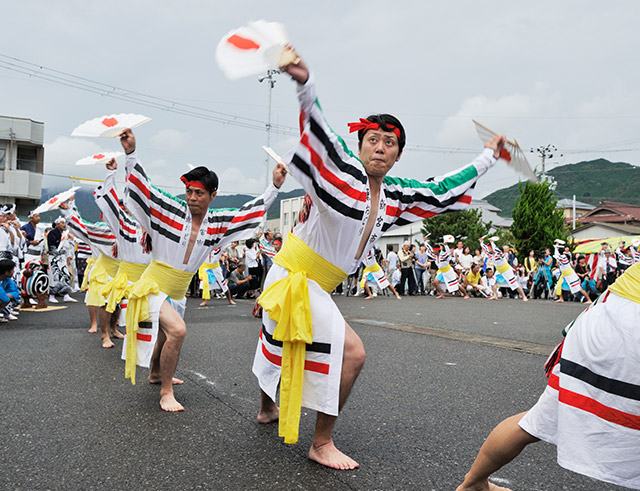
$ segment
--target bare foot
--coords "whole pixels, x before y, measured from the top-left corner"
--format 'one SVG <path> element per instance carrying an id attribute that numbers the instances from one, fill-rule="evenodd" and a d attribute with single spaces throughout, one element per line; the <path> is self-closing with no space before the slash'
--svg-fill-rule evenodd
<path id="1" fill-rule="evenodd" d="M 395 296 L 397 300 L 401 300 L 402 297 L 398 294 L 395 295 Z"/>
<path id="2" fill-rule="evenodd" d="M 153 376 L 149 376 L 148 381 L 151 384 L 157 385 L 161 384 L 161 381 L 159 377 Z M 184 380 L 174 377 L 172 379 L 172 385 L 180 385 L 184 384 Z"/>
<path id="3" fill-rule="evenodd" d="M 439 295 L 436 295 L 436 299 L 444 299 L 445 297 L 445 296 L 441 294 L 437 294 Z"/>
<path id="4" fill-rule="evenodd" d="M 375 297 L 371 296 L 368 296 L 363 299 L 365 300 L 369 300 Z"/>
<path id="5" fill-rule="evenodd" d="M 467 296 L 462 297 L 466 300 L 471 299 L 469 298 L 471 297 Z"/>
<path id="6" fill-rule="evenodd" d="M 160 406 L 163 411 L 170 412 L 180 412 L 184 411 L 184 407 L 177 401 L 172 393 L 170 394 L 166 394 L 160 397 Z"/>
<path id="7" fill-rule="evenodd" d="M 118 330 L 116 329 L 111 332 L 111 336 L 117 339 L 124 339 L 125 337 L 125 335 Z"/>
<path id="8" fill-rule="evenodd" d="M 91 326 L 88 330 L 87 332 L 90 333 L 96 333 L 97 331 L 97 326 Z"/>
<path id="9" fill-rule="evenodd" d="M 455 491 L 512 491 L 510 488 L 502 487 L 488 481 L 483 483 L 469 486 L 464 486 L 464 484 L 460 485 Z"/>
<path id="10" fill-rule="evenodd" d="M 268 410 L 260 410 L 257 415 L 256 421 L 261 424 L 269 424 L 274 422 L 278 420 L 279 416 L 279 409 L 277 405 L 273 405 L 272 409 Z"/>
<path id="11" fill-rule="evenodd" d="M 110 338 L 102 338 L 102 348 L 107 349 L 113 348 L 114 346 L 114 345 Z"/>
<path id="12" fill-rule="evenodd" d="M 208 302 L 206 301 L 204 301 L 200 303 L 199 306 L 202 307 L 206 307 L 208 306 Z"/>
<path id="13" fill-rule="evenodd" d="M 556 303 L 563 303 L 564 301 L 564 300 L 560 298 L 560 299 L 555 300 Z"/>
<path id="14" fill-rule="evenodd" d="M 236 305 L 236 303 L 233 299 L 229 299 L 228 303 L 230 304 L 228 305 Z"/>
<path id="15" fill-rule="evenodd" d="M 522 297 L 522 301 L 527 302 L 529 299 L 526 297 Z"/>
<path id="16" fill-rule="evenodd" d="M 309 459 L 327 467 L 339 470 L 352 470 L 359 467 L 358 463 L 337 449 L 332 440 L 319 446 L 312 444 L 308 454 Z"/>

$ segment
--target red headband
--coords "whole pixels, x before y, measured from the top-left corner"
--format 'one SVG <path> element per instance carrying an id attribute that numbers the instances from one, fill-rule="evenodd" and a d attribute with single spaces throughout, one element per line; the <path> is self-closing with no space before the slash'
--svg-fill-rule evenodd
<path id="1" fill-rule="evenodd" d="M 356 132 L 362 130 L 376 130 L 381 129 L 381 125 L 364 118 L 360 118 L 359 122 L 354 122 L 348 123 L 349 132 L 351 133 Z M 386 123 L 385 126 L 391 129 L 391 130 L 396 136 L 399 140 L 401 134 L 400 129 L 390 123 Z"/>
<path id="2" fill-rule="evenodd" d="M 204 184 L 199 181 L 189 181 L 186 177 L 182 176 L 181 176 L 180 180 L 184 183 L 186 188 L 191 187 L 199 188 L 208 191 L 204 185 Z"/>

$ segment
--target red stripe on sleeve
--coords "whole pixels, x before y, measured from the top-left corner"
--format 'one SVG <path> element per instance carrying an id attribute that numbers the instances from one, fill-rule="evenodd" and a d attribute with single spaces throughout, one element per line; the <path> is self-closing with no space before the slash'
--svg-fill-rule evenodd
<path id="1" fill-rule="evenodd" d="M 361 202 L 366 202 L 366 192 L 360 191 L 354 188 L 331 172 L 325 165 L 318 153 L 310 145 L 308 136 L 305 132 L 301 138 L 301 143 L 309 150 L 312 163 L 319 173 L 321 177 L 331 184 L 346 195 Z"/>

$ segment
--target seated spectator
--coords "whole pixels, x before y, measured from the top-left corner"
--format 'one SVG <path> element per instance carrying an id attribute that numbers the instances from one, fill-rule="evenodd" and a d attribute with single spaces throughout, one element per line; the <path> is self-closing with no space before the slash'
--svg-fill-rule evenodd
<path id="1" fill-rule="evenodd" d="M 481 272 L 480 265 L 476 263 L 472 263 L 470 270 L 464 277 L 463 284 L 465 293 L 464 298 L 469 298 L 470 293 L 473 297 L 483 296 L 481 284 L 482 277 Z"/>
<path id="2" fill-rule="evenodd" d="M 244 298 L 251 290 L 252 276 L 246 273 L 246 267 L 244 263 L 239 263 L 236 268 L 229 277 L 229 283 L 228 285 L 232 295 L 237 298 Z"/>
<path id="3" fill-rule="evenodd" d="M 480 291 L 484 297 L 493 300 L 497 300 L 501 294 L 497 290 L 497 285 L 494 270 L 491 268 L 487 268 L 486 271 L 485 276 L 482 277 L 480 281 Z"/>
<path id="4" fill-rule="evenodd" d="M 20 293 L 16 283 L 13 279 L 15 264 L 12 260 L 6 259 L 0 260 L 0 322 L 7 322 L 11 320 L 17 320 L 18 307 L 21 302 Z"/>

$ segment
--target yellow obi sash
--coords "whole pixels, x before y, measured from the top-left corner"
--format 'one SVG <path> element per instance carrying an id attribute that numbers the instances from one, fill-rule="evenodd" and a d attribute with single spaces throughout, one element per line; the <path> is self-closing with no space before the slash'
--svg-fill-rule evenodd
<path id="1" fill-rule="evenodd" d="M 106 298 L 106 306 L 105 310 L 112 314 L 122 299 L 128 296 L 128 292 L 129 282 L 136 282 L 146 268 L 147 264 L 134 263 L 125 261 L 121 261 L 116 275 L 101 289 L 102 296 Z"/>
<path id="2" fill-rule="evenodd" d="M 452 268 L 450 264 L 447 264 L 447 265 L 437 270 L 436 274 L 443 274 L 447 273 L 452 270 Z"/>
<path id="3" fill-rule="evenodd" d="M 202 296 L 202 300 L 210 300 L 210 288 L 209 279 L 207 271 L 208 270 L 216 269 L 220 267 L 219 262 L 214 263 L 210 263 L 204 262 L 198 270 L 198 276 L 201 282 Z"/>
<path id="4" fill-rule="evenodd" d="M 81 291 L 87 291 L 89 287 L 89 280 L 90 272 L 92 268 L 95 263 L 96 259 L 95 257 L 89 257 L 86 261 L 86 266 L 84 271 L 83 280 L 81 286 Z"/>
<path id="5" fill-rule="evenodd" d="M 89 275 L 87 305 L 100 307 L 104 305 L 106 301 L 102 294 L 102 289 L 117 273 L 119 265 L 119 261 L 101 253 L 94 263 Z"/>
<path id="6" fill-rule="evenodd" d="M 625 271 L 623 275 L 621 275 L 609 289 L 612 293 L 623 297 L 637 303 L 640 303 L 640 263 L 636 263 Z"/>
<path id="7" fill-rule="evenodd" d="M 175 300 L 180 300 L 184 298 L 194 273 L 190 271 L 180 270 L 160 261 L 152 260 L 140 277 L 128 290 L 128 301 L 126 317 L 126 336 L 127 346 L 125 364 L 125 378 L 129 378 L 134 385 L 135 379 L 137 359 L 137 333 L 140 321 L 146 321 L 150 319 L 148 299 L 148 295 L 163 293 Z"/>
<path id="8" fill-rule="evenodd" d="M 281 367 L 280 396 L 279 436 L 284 438 L 286 444 L 297 444 L 301 409 L 306 345 L 313 342 L 312 319 L 307 280 L 314 280 L 325 292 L 330 293 L 349 275 L 322 257 L 305 244 L 299 237 L 289 233 L 283 246 L 273 260 L 278 265 L 288 270 L 289 274 L 269 285 L 259 297 L 258 302 L 276 324 L 273 339 L 283 342 Z"/>
<path id="9" fill-rule="evenodd" d="M 511 267 L 505 260 L 505 262 L 501 264 L 496 266 L 496 271 L 498 274 L 502 274 L 512 268 Z"/>
<path id="10" fill-rule="evenodd" d="M 360 288 L 364 288 L 368 274 L 376 272 L 381 271 L 381 267 L 380 266 L 377 262 L 372 265 L 366 266 L 363 271 L 362 276 L 362 278 L 360 282 Z"/>

